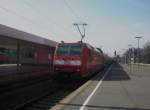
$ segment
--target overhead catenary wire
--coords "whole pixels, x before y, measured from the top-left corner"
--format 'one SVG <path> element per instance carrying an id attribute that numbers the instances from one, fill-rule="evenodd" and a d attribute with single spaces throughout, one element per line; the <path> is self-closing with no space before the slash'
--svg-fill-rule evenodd
<path id="1" fill-rule="evenodd" d="M 58 29 L 60 30 L 64 30 L 66 32 L 70 31 L 65 27 L 59 24 L 58 26 L 58 23 L 53 20 L 53 19 L 42 12 L 42 14 L 40 10 L 41 9 L 39 9 L 33 5 L 28 1 L 26 0 L 25 2 L 24 0 L 24 4 L 31 8 L 33 12 L 34 10 L 35 14 L 36 12 L 38 16 L 40 13 L 40 17 L 45 18 L 43 19 L 47 20 L 47 24 L 48 23 L 55 25 L 56 28 L 60 28 Z M 44 16 L 41 16 L 42 15 Z M 51 22 L 50 23 L 50 21 L 51 21 Z M 56 27 L 56 26 L 57 26 L 58 27 Z"/>
<path id="2" fill-rule="evenodd" d="M 7 8 L 5 8 L 5 7 L 0 5 L 0 9 L 1 9 L 6 12 L 14 15 L 17 17 L 21 18 L 29 23 L 33 25 L 36 25 L 36 29 L 38 27 L 40 30 L 42 28 L 39 28 L 40 26 L 39 27 L 38 23 L 31 19 L 25 16 L 14 11 Z M 50 32 L 54 35 L 52 36 L 56 35 L 52 32 Z M 45 26 L 44 27 L 45 29 Z"/>
<path id="3" fill-rule="evenodd" d="M 28 18 L 26 18 L 26 17 L 19 14 L 15 12 L 4 7 L 0 6 L 0 9 L 4 10 L 5 12 L 10 13 L 18 17 L 20 17 L 25 20 L 33 24 L 36 22 L 33 21 Z"/>
<path id="4" fill-rule="evenodd" d="M 27 1 L 23 1 L 23 3 L 32 9 L 32 11 L 36 12 L 34 13 L 37 13 L 38 17 L 40 15 L 44 15 L 39 17 L 41 17 L 48 21 L 48 22 L 45 23 L 48 23 L 53 24 L 57 27 L 56 28 L 62 29 L 60 30 L 65 30 L 65 32 L 68 32 L 68 29 L 66 29 L 60 25 L 59 25 L 54 21 L 50 18 L 52 17 L 47 16 L 40 11 L 42 10 L 40 10 L 36 7 L 26 0 Z M 26 16 L 25 16 L 22 14 L 12 10 L 4 7 L 5 6 L 1 6 L 1 10 L 2 8 L 5 12 L 10 13 L 20 18 L 21 18 L 26 21 L 35 26 L 36 24 L 36 28 L 40 28 L 40 30 L 42 25 L 42 27 L 48 29 L 46 27 L 48 26 L 44 26 L 45 22 L 43 23 L 39 25 L 41 26 L 37 25 L 40 23 L 38 21 L 37 23 L 37 21 L 30 18 Z M 69 5 L 68 3 L 66 2 L 68 5 L 67 5 L 69 9 L 69 6 L 71 10 L 74 14 L 75 17 L 76 15 L 76 18 L 81 19 L 74 11 Z M 52 36 L 56 35 L 54 33 L 56 32 L 52 33 L 54 32 L 50 32 L 54 35 Z M 52 22 L 49 22 L 50 20 Z M 73 30 L 72 32 L 74 32 Z"/>
<path id="5" fill-rule="evenodd" d="M 72 13 L 74 17 L 75 16 L 77 20 L 79 20 L 81 22 L 84 20 L 80 19 L 82 18 L 78 16 L 78 15 L 70 5 L 67 0 L 64 0 L 65 5 L 66 5 L 71 13 L 71 15 Z"/>
<path id="6" fill-rule="evenodd" d="M 83 26 L 88 25 L 84 22 L 83 21 L 79 15 L 78 17 L 78 15 L 74 10 L 69 3 L 69 2 L 66 1 L 68 0 L 64 0 L 65 5 L 66 5 L 71 13 L 72 15 L 73 13 L 73 17 L 74 15 L 79 22 L 77 23 L 72 24 L 78 27 L 77 28 L 81 36 L 81 42 L 85 36 L 85 27 Z M 83 33 L 82 33 L 80 28 L 79 25 L 82 25 L 83 31 Z"/>

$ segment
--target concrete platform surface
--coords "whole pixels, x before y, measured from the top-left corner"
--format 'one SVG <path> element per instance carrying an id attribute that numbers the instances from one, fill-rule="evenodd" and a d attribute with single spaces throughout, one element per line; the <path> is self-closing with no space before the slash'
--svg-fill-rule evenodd
<path id="1" fill-rule="evenodd" d="M 60 110 L 150 110 L 150 67 L 146 66 L 143 66 L 138 69 L 137 70 L 137 66 L 131 65 L 133 66 L 117 64 L 117 63 L 112 65 L 112 66 L 108 72 L 107 76 L 101 81 L 104 74 L 98 74 L 96 78 L 92 79 L 90 84 L 82 91 L 68 102 L 66 100 L 64 103 L 60 101 L 59 105 L 62 105 Z M 89 99 L 89 97 L 99 82 L 101 82 L 100 87 L 99 85 L 97 89 Z M 59 110 L 57 108 L 57 107 L 55 109 Z M 85 103 L 86 100 L 86 105 Z"/>

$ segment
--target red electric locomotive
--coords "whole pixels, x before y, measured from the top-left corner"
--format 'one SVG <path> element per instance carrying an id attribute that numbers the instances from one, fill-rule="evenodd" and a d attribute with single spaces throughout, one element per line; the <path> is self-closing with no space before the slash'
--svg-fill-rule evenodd
<path id="1" fill-rule="evenodd" d="M 57 73 L 66 74 L 68 73 L 72 75 L 71 73 L 74 73 L 74 75 L 78 75 L 82 77 L 86 77 L 91 75 L 97 71 L 103 68 L 104 68 L 104 57 L 103 52 L 99 49 L 95 48 L 90 45 L 86 43 L 81 42 L 73 43 L 66 43 L 62 42 L 61 44 L 60 42 L 56 49 L 54 59 L 54 69 Z"/>

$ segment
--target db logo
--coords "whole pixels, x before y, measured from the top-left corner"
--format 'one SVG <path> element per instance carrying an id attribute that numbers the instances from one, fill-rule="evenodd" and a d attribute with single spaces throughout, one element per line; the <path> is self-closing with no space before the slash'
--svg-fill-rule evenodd
<path id="1" fill-rule="evenodd" d="M 65 61 L 65 64 L 68 65 L 70 64 L 70 61 Z"/>

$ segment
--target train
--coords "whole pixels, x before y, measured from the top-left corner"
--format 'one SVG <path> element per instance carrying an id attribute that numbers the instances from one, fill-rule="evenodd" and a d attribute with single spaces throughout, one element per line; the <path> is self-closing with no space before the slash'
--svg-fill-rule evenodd
<path id="1" fill-rule="evenodd" d="M 0 85 L 3 84 L 13 84 L 13 82 L 23 82 L 26 80 L 40 78 L 44 77 L 49 76 L 52 74 L 53 74 L 53 60 L 55 49 L 58 43 L 54 41 L 46 39 L 36 35 L 31 34 L 3 25 L 0 24 Z"/>
<path id="2" fill-rule="evenodd" d="M 60 76 L 64 74 L 65 75 L 71 76 L 75 75 L 84 78 L 92 75 L 98 71 L 103 69 L 105 66 L 106 59 L 105 58 L 103 52 L 100 48 L 95 48 L 89 44 L 79 41 L 80 42 L 68 43 L 62 42 L 60 43 L 35 35 L 12 28 L 0 24 L 0 85 L 7 84 L 12 84 L 16 82 L 23 82 L 44 77 L 50 77 L 50 75 L 57 74 Z"/>
<path id="3" fill-rule="evenodd" d="M 92 46 L 90 44 L 79 41 L 80 42 L 71 43 L 67 43 L 63 42 L 59 43 L 57 47 L 56 48 L 54 56 L 54 71 L 60 75 L 75 76 L 83 78 L 88 77 L 92 75 L 98 71 L 103 69 L 105 66 L 105 58 L 103 52 L 100 48 L 95 48 Z"/>

